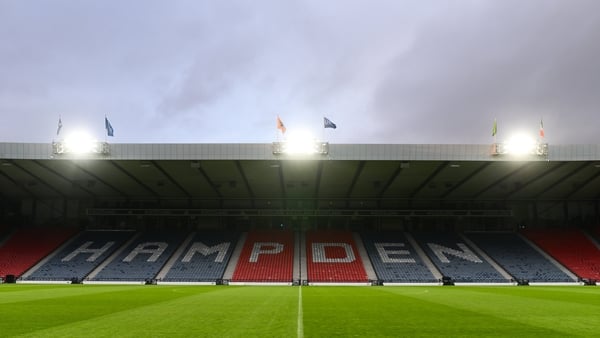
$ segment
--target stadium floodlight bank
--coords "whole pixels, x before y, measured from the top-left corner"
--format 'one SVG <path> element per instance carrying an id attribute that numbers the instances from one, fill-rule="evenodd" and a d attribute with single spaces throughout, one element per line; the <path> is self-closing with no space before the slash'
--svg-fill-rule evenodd
<path id="1" fill-rule="evenodd" d="M 480 144 L 337 144 L 321 143 L 322 148 L 315 153 L 325 156 L 320 158 L 330 160 L 355 160 L 412 161 L 542 161 L 600 161 L 600 144 L 580 145 L 557 145 L 541 144 L 539 149 L 532 154 L 516 157 L 506 152 L 504 146 Z M 292 156 L 283 156 L 282 144 L 277 142 L 269 144 L 259 143 L 235 144 L 111 144 L 100 141 L 93 148 L 90 155 L 99 155 L 97 159 L 122 160 L 275 160 L 296 159 Z M 0 143 L 0 159 L 8 160 L 27 159 L 61 159 L 55 155 L 65 155 L 65 159 L 71 158 L 63 142 L 52 143 Z"/>
<path id="2" fill-rule="evenodd" d="M 273 142 L 273 154 L 276 155 L 327 155 L 329 152 L 329 143 L 327 142 L 314 141 L 302 142 L 295 142 L 286 141 L 282 142 Z"/>
<path id="3" fill-rule="evenodd" d="M 509 155 L 516 156 L 534 156 L 547 157 L 549 154 L 549 147 L 547 143 L 527 143 L 523 144 L 505 143 L 496 143 L 492 145 L 492 149 L 491 154 L 494 156 L 505 156 Z"/>
<path id="4" fill-rule="evenodd" d="M 52 143 L 52 151 L 54 155 L 58 155 L 69 154 L 85 156 L 86 155 L 106 155 L 110 154 L 110 147 L 107 142 L 103 142 L 92 140 L 86 140 L 77 142 L 69 141 L 57 141 Z"/>

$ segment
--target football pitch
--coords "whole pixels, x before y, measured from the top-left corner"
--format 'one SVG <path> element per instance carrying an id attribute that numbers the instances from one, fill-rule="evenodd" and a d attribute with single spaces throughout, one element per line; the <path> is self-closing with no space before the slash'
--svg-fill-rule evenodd
<path id="1" fill-rule="evenodd" d="M 0 288 L 0 337 L 124 337 L 352 337 L 481 336 L 530 337 L 600 336 L 600 287 L 543 287 L 539 286 L 519 287 L 424 287 L 336 287 L 218 286 L 44 285 L 2 284 Z"/>

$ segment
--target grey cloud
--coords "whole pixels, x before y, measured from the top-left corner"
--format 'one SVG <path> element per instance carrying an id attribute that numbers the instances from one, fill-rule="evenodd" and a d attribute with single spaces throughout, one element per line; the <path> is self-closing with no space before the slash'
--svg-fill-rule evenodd
<path id="1" fill-rule="evenodd" d="M 469 11 L 450 11 L 444 14 L 445 22 L 428 25 L 418 37 L 412 50 L 398 57 L 390 66 L 390 76 L 380 83 L 373 101 L 374 110 L 384 118 L 416 127 L 407 139 L 399 139 L 400 142 L 409 142 L 411 138 L 417 142 L 482 142 L 480 130 L 488 134 L 495 116 L 510 129 L 528 119 L 534 132 L 540 117 L 545 116 L 547 126 L 557 122 L 562 114 L 567 114 L 576 119 L 595 118 L 588 110 L 599 103 L 595 88 L 600 84 L 598 61 L 590 57 L 598 54 L 598 47 L 589 41 L 597 41 L 600 33 L 597 2 L 575 1 L 572 6 L 564 6 L 564 2 L 545 1 L 542 7 L 539 2 L 503 1 Z M 582 130 L 569 132 L 571 140 L 579 142 L 595 142 L 590 127 L 577 123 Z M 559 134 L 561 143 L 571 141 Z"/>
<path id="2" fill-rule="evenodd" d="M 600 38 L 600 3 L 592 0 L 471 1 L 449 2 L 410 1 L 338 2 L 306 1 L 236 1 L 220 2 L 170 1 L 86 2 L 61 0 L 53 1 L 1 2 L 0 7 L 0 39 L 10 42 L 0 45 L 0 112 L 9 121 L 0 125 L 0 141 L 47 141 L 54 135 L 57 113 L 64 113 L 63 124 L 99 121 L 108 112 L 117 131 L 116 142 L 271 142 L 275 136 L 274 115 L 281 114 L 289 128 L 305 124 L 319 132 L 319 122 L 326 113 L 340 128 L 324 135 L 333 142 L 376 143 L 489 143 L 493 117 L 498 119 L 500 135 L 520 126 L 529 126 L 533 132 L 543 116 L 548 140 L 555 143 L 598 143 L 595 127 L 600 73 L 597 42 Z"/>

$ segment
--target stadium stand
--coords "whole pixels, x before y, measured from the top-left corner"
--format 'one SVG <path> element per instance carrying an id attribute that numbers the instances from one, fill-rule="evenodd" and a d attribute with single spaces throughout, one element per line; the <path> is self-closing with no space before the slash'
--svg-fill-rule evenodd
<path id="1" fill-rule="evenodd" d="M 380 281 L 391 283 L 424 283 L 437 282 L 437 280 L 429 269 L 406 238 L 402 232 L 385 232 L 383 233 L 362 233 L 361 237 L 368 253 L 369 258 L 375 270 Z"/>
<path id="2" fill-rule="evenodd" d="M 222 278 L 237 241 L 238 235 L 233 233 L 219 232 L 203 232 L 201 233 L 196 233 L 184 250 L 162 280 L 170 282 L 216 282 Z"/>
<path id="3" fill-rule="evenodd" d="M 0 277 L 6 279 L 6 275 L 13 275 L 17 278 L 47 255 L 57 248 L 75 234 L 77 230 L 73 228 L 61 228 L 54 227 L 50 228 L 22 228 L 16 231 L 4 244 L 0 249 Z"/>
<path id="4" fill-rule="evenodd" d="M 140 281 L 142 282 L 152 280 L 173 253 L 181 243 L 185 237 L 185 233 L 171 232 L 165 231 L 163 232 L 149 232 L 143 233 L 125 248 L 108 264 L 90 279 L 96 281 Z"/>
<path id="5" fill-rule="evenodd" d="M 232 282 L 292 282 L 293 276 L 294 238 L 294 233 L 289 230 L 271 230 L 261 231 L 255 230 L 248 233 L 247 237 L 236 267 L 232 277 Z"/>
<path id="6" fill-rule="evenodd" d="M 56 254 L 44 264 L 26 276 L 22 279 L 33 281 L 61 281 L 65 280 L 78 281 L 82 280 L 96 267 L 120 247 L 126 240 L 132 236 L 133 231 L 83 231 L 74 240 Z"/>
<path id="7" fill-rule="evenodd" d="M 351 232 L 341 230 L 337 231 L 333 230 L 327 231 L 311 231 L 307 232 L 306 239 L 308 278 L 309 282 L 314 283 L 328 282 L 351 283 L 355 283 L 368 282 L 368 278 L 357 249 Z"/>
<path id="8" fill-rule="evenodd" d="M 462 145 L 440 144 L 344 144 L 314 143 L 316 154 L 286 154 L 290 144 L 278 141 L 261 144 L 143 144 L 95 143 L 94 153 L 72 154 L 68 143 L 0 143 L 0 276 L 20 277 L 22 282 L 74 279 L 117 282 L 159 281 L 200 282 L 226 281 L 304 284 L 308 282 L 339 283 L 380 281 L 402 283 L 439 282 L 500 283 L 513 279 L 535 282 L 561 282 L 576 279 L 600 280 L 600 249 L 592 237 L 600 238 L 598 169 L 600 161 L 600 145 L 551 145 L 539 143 L 534 153 L 514 157 L 502 143 Z M 93 229 L 123 230 L 127 238 L 113 238 L 113 234 L 87 231 L 74 238 L 75 230 L 64 229 L 67 224 Z M 475 231 L 507 232 L 534 225 L 541 228 L 519 236 L 471 235 Z M 363 238 L 346 230 L 365 231 L 420 231 L 432 233 L 366 233 Z M 588 231 L 547 229 L 569 222 Z M 470 231 L 469 235 L 436 231 Z M 186 235 L 173 230 L 189 231 Z"/>
<path id="9" fill-rule="evenodd" d="M 522 231 L 524 235 L 579 277 L 583 279 L 587 279 L 596 281 L 600 281 L 600 250 L 588 239 L 584 233 L 577 229 L 571 228 L 563 229 L 530 229 Z"/>
<path id="10" fill-rule="evenodd" d="M 483 233 L 470 233 L 466 234 L 473 242 L 512 275 L 516 281 L 542 283 L 551 283 L 574 282 L 572 278 L 551 262 L 516 233 Z"/>
<path id="11" fill-rule="evenodd" d="M 505 283 L 510 281 L 505 278 L 489 263 L 484 259 L 476 254 L 465 244 L 463 239 L 457 233 L 417 233 L 412 235 L 444 276 L 446 278 L 451 278 L 452 282 L 465 283 Z"/>

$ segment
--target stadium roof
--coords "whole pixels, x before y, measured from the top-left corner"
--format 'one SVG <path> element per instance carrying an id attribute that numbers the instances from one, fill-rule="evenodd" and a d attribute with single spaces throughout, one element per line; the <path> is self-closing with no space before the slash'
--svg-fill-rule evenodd
<path id="1" fill-rule="evenodd" d="M 205 206 L 216 208 L 303 208 L 303 201 L 313 201 L 313 208 L 365 208 L 394 209 L 419 206 L 419 200 L 424 208 L 442 201 L 507 200 L 596 200 L 600 197 L 600 145 L 575 145 L 549 146 L 547 156 L 512 157 L 491 155 L 491 145 L 446 145 L 330 144 L 326 154 L 295 156 L 274 153 L 274 144 L 109 144 L 109 154 L 80 156 L 56 153 L 50 144 L 0 143 L 0 197 L 6 199 L 91 199 L 95 201 L 118 199 L 176 201 L 202 200 Z M 183 207 L 191 205 L 182 202 Z"/>

